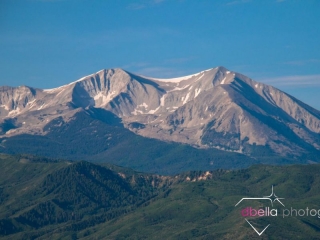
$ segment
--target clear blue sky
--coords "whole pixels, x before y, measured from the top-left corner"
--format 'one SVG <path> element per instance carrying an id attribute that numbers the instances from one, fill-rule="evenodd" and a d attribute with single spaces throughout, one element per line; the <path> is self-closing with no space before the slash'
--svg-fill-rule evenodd
<path id="1" fill-rule="evenodd" d="M 18 86 L 25 85 L 42 88 L 53 88 L 73 81 L 102 69 L 120 67 L 132 72 L 154 77 L 174 77 L 186 75 L 217 66 L 224 66 L 228 69 L 242 73 L 252 78 L 275 86 L 289 93 L 316 108 L 320 110 L 320 0 L 314 0 L 130 0 L 97 0 L 0 0 L 0 85 Z"/>

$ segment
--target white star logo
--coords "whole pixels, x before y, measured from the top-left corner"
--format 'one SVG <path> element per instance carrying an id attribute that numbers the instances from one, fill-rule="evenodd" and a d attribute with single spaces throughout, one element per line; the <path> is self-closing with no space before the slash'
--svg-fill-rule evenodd
<path id="1" fill-rule="evenodd" d="M 270 195 L 269 196 L 265 196 L 260 198 L 243 198 L 234 206 L 236 206 L 242 202 L 244 200 L 268 200 L 270 201 L 272 206 L 275 201 L 278 201 L 282 206 L 286 206 L 278 199 L 283 199 L 285 198 L 280 198 L 276 196 L 273 190 L 273 185 L 272 187 L 272 191 Z"/>

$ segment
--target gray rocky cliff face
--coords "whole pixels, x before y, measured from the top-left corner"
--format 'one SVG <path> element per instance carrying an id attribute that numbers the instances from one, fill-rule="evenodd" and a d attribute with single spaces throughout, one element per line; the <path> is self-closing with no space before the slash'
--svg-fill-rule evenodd
<path id="1" fill-rule="evenodd" d="M 12 87 L 0 87 L 0 124 L 2 136 L 8 137 L 22 133 L 41 134 L 46 134 L 45 125 L 60 117 L 66 122 L 74 117 L 77 112 L 86 111 L 90 108 L 101 108 L 109 111 L 121 118 L 125 126 L 136 133 L 143 136 L 168 141 L 173 141 L 185 143 L 202 148 L 216 148 L 248 154 L 251 147 L 266 146 L 277 154 L 298 156 L 311 150 L 320 150 L 320 112 L 289 95 L 273 87 L 255 81 L 238 73 L 233 72 L 221 67 L 217 67 L 188 76 L 170 79 L 159 79 L 141 76 L 127 72 L 121 69 L 102 70 L 71 83 L 54 89 L 43 90 L 26 87 L 10 88 Z"/>

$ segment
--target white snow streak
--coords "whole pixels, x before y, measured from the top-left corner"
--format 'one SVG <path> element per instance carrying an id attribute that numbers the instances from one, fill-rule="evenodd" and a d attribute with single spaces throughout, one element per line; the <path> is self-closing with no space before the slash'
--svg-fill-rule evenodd
<path id="1" fill-rule="evenodd" d="M 199 89 L 196 89 L 195 92 L 195 98 L 198 96 L 201 91 L 200 87 Z"/>
<path id="2" fill-rule="evenodd" d="M 27 103 L 27 105 L 30 105 L 29 108 L 33 107 L 34 103 L 35 103 L 36 99 L 33 99 L 33 100 Z"/>
<path id="3" fill-rule="evenodd" d="M 47 104 L 43 104 L 36 110 L 41 110 L 43 108 L 45 108 L 43 107 Z"/>
<path id="4" fill-rule="evenodd" d="M 165 100 L 165 98 L 167 94 L 164 94 L 160 99 L 160 106 L 164 106 Z"/>
<path id="5" fill-rule="evenodd" d="M 9 112 L 8 116 L 17 115 L 21 112 L 19 107 L 16 107 L 18 108 Z"/>
<path id="6" fill-rule="evenodd" d="M 189 99 L 190 93 L 187 93 L 186 97 L 183 102 L 183 104 L 187 103 L 188 99 Z"/>
<path id="7" fill-rule="evenodd" d="M 5 105 L 1 105 L 1 107 L 3 107 L 7 110 L 9 110 L 9 107 Z"/>
<path id="8" fill-rule="evenodd" d="M 198 81 L 205 75 L 203 74 L 196 80 Z"/>
<path id="9" fill-rule="evenodd" d="M 139 105 L 138 106 L 138 107 L 142 107 L 147 108 L 148 106 L 145 102 Z"/>
<path id="10" fill-rule="evenodd" d="M 187 85 L 181 88 L 177 87 L 167 92 L 179 91 L 177 90 L 183 90 L 189 87 L 191 85 Z M 191 87 L 192 89 L 192 86 Z"/>
<path id="11" fill-rule="evenodd" d="M 107 104 L 112 100 L 116 93 L 115 91 L 110 92 L 112 93 L 107 94 L 107 97 L 104 93 L 103 95 L 103 92 L 100 92 L 96 95 L 94 97 L 95 102 L 101 99 L 101 104 L 99 105 L 105 105 Z"/>
<path id="12" fill-rule="evenodd" d="M 93 76 L 101 72 L 102 71 L 104 71 L 104 69 L 101 70 L 97 72 L 83 77 L 75 81 L 70 83 L 56 88 L 49 89 L 45 89 L 42 91 L 47 92 L 53 92 L 59 89 L 63 88 L 67 86 L 69 86 L 73 84 L 81 81 L 85 79 L 86 78 Z"/>
<path id="13" fill-rule="evenodd" d="M 157 109 L 151 110 L 147 113 L 149 114 L 153 114 L 160 109 L 160 106 L 156 108 Z M 159 116 L 160 116 L 160 115 L 159 114 Z"/>
<path id="14" fill-rule="evenodd" d="M 143 112 L 139 110 L 136 109 L 132 112 L 130 113 L 134 115 L 140 114 L 143 114 Z"/>
<path id="15" fill-rule="evenodd" d="M 138 75 L 138 76 L 152 80 L 165 82 L 178 83 L 182 81 L 187 80 L 200 74 L 202 74 L 207 71 L 211 70 L 213 68 L 206 70 L 204 71 L 186 76 L 174 78 L 170 78 L 166 79 L 162 78 L 157 78 L 147 77 L 142 75 Z M 201 77 L 198 79 L 199 80 Z"/>

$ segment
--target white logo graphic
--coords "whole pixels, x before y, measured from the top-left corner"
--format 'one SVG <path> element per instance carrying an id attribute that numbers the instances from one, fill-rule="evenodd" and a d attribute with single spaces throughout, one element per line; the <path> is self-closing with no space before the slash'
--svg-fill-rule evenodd
<path id="1" fill-rule="evenodd" d="M 268 200 L 270 201 L 272 206 L 273 206 L 273 202 L 278 201 L 282 206 L 286 206 L 278 199 L 283 199 L 285 198 L 280 198 L 276 196 L 273 190 L 273 185 L 272 187 L 272 191 L 270 195 L 269 196 L 265 196 L 260 198 L 243 198 L 234 206 L 236 206 L 244 200 Z"/>
<path id="2" fill-rule="evenodd" d="M 256 228 L 254 228 L 250 222 L 246 219 L 245 219 L 248 223 L 260 237 L 267 228 L 268 228 L 270 224 L 268 225 L 260 232 L 257 231 Z"/>
<path id="3" fill-rule="evenodd" d="M 280 198 L 274 193 L 273 186 L 272 187 L 271 195 L 258 198 L 242 198 L 235 206 L 239 205 L 242 201 L 247 200 L 268 200 L 270 201 L 272 206 L 275 201 L 278 201 L 282 206 L 286 206 L 279 200 L 285 198 Z M 260 232 L 245 218 L 246 221 L 260 237 L 266 229 L 270 226 L 270 224 L 268 225 Z M 261 210 L 258 210 L 258 215 L 259 216 L 263 216 L 267 211 L 267 215 L 264 216 L 270 216 L 270 213 L 269 208 L 265 208 L 269 210 L 265 211 Z M 250 210 L 250 215 L 247 211 L 248 214 L 242 216 L 257 216 L 257 210 L 254 210 L 255 215 L 251 215 L 251 207 Z M 272 213 L 271 214 L 271 216 L 274 216 Z M 260 213 L 263 214 L 261 215 L 260 214 Z"/>

